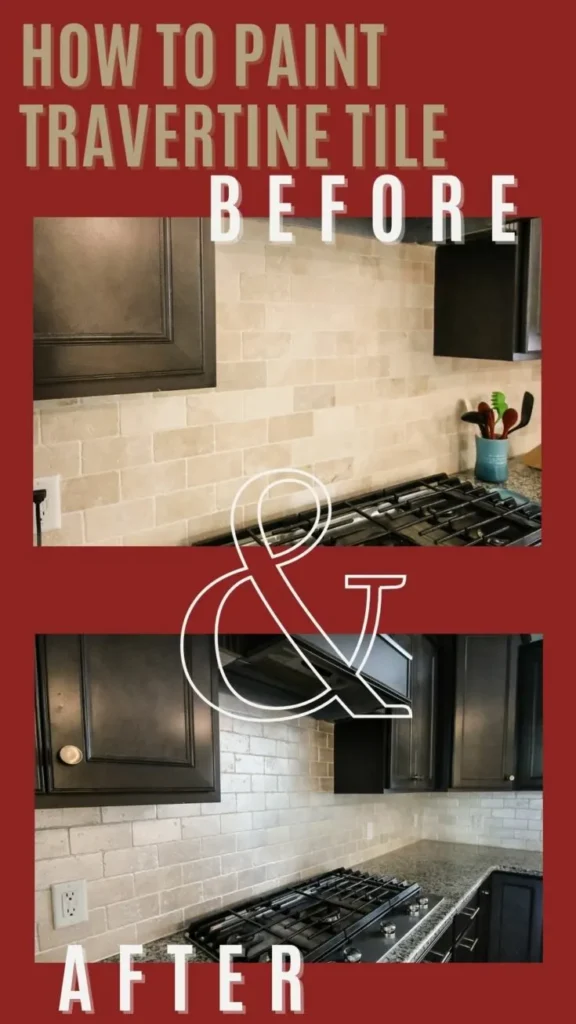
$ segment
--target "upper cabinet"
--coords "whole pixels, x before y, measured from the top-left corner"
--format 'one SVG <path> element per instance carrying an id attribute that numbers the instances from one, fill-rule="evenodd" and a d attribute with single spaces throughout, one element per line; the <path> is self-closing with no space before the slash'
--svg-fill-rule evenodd
<path id="1" fill-rule="evenodd" d="M 182 669 L 178 636 L 76 635 L 53 635 L 38 638 L 37 673 L 38 682 L 37 723 L 44 738 L 43 749 L 37 749 L 37 785 L 43 795 L 37 796 L 37 806 L 70 806 L 207 801 L 219 799 L 218 716 L 192 689 Z M 188 639 L 188 662 L 195 682 L 209 700 L 217 704 L 217 675 L 209 637 L 196 637 Z"/>
<path id="2" fill-rule="evenodd" d="M 525 219 L 510 223 L 517 236 L 516 242 L 496 243 L 491 240 L 491 232 L 478 232 L 467 237 L 464 243 L 448 243 L 437 247 L 435 260 L 434 337 L 434 355 L 441 356 L 503 360 L 515 360 L 541 357 L 541 220 Z"/>
<path id="3" fill-rule="evenodd" d="M 458 637 L 456 643 L 455 715 L 452 784 L 454 788 L 491 790 L 516 788 L 516 711 L 518 654 L 520 637 L 507 635 L 470 635 Z"/>
<path id="4" fill-rule="evenodd" d="M 425 636 L 396 636 L 389 638 L 411 654 L 410 688 L 412 699 L 412 717 L 393 718 L 385 720 L 343 718 L 335 723 L 335 792 L 340 793 L 381 793 L 388 789 L 404 791 L 415 791 L 433 789 L 435 784 L 435 743 L 437 688 L 437 659 L 435 645 Z"/>
<path id="5" fill-rule="evenodd" d="M 216 383 L 215 328 L 214 247 L 209 237 L 209 221 L 191 218 L 36 218 L 34 226 L 34 393 L 37 399 L 63 398 L 165 390 L 213 387 Z"/>

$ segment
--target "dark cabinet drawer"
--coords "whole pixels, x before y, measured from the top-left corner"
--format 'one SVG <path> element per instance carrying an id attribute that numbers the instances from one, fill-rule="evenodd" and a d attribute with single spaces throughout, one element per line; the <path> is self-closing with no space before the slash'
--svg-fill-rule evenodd
<path id="1" fill-rule="evenodd" d="M 434 944 L 426 953 L 421 962 L 426 963 L 447 963 L 452 961 L 453 949 L 453 933 L 452 922 L 451 922 L 436 940 Z"/>
<path id="2" fill-rule="evenodd" d="M 464 908 L 455 915 L 454 922 L 454 940 L 456 944 L 464 937 L 469 936 L 476 926 L 480 913 L 479 893 L 477 889 Z"/>

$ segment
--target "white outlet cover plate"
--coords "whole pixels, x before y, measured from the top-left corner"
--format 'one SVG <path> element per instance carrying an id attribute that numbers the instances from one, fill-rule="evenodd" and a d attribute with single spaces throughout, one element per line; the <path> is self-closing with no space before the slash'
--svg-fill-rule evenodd
<path id="1" fill-rule="evenodd" d="M 47 493 L 46 499 L 41 506 L 41 522 L 42 532 L 46 532 L 61 529 L 61 489 L 60 485 L 61 481 L 59 475 L 35 478 L 33 482 L 34 490 L 39 489 L 45 489 Z M 35 533 L 36 528 L 35 513 L 35 507 L 33 504 L 33 528 Z"/>
<path id="2" fill-rule="evenodd" d="M 88 920 L 87 888 L 85 880 L 76 880 L 74 881 L 55 884 L 51 886 L 54 928 L 57 929 L 71 926 Z"/>

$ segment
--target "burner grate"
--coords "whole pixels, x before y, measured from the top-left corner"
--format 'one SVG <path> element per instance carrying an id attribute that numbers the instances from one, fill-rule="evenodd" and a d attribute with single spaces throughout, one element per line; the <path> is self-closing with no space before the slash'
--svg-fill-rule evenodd
<path id="1" fill-rule="evenodd" d="M 227 944 L 241 944 L 244 951 L 243 960 L 250 962 L 270 960 L 272 946 L 279 943 L 295 945 L 309 962 L 323 959 L 373 921 L 390 912 L 392 908 L 408 899 L 420 890 L 419 885 L 365 874 L 347 869 L 340 869 L 280 890 L 268 896 L 247 901 L 233 908 L 215 913 L 192 922 L 188 930 L 188 937 L 192 943 L 213 959 L 219 959 L 219 946 Z"/>
<path id="2" fill-rule="evenodd" d="M 527 499 L 508 497 L 495 490 L 444 473 L 432 476 L 411 481 L 356 498 L 343 500 L 333 505 L 331 523 L 322 541 L 322 546 L 455 546 L 459 547 L 490 546 L 531 546 L 541 543 L 541 506 Z M 265 524 L 268 543 L 274 546 L 292 545 L 301 540 L 311 531 L 315 516 L 308 510 Z M 240 546 L 262 547 L 263 543 L 258 527 L 250 526 L 237 535 Z M 231 535 L 202 543 L 210 545 L 230 545 L 234 541 Z M 323 513 L 318 529 L 325 520 Z"/>

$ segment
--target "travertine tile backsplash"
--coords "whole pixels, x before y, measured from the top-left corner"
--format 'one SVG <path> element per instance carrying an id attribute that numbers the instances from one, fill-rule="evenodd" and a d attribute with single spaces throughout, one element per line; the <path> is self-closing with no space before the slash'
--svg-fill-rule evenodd
<path id="1" fill-rule="evenodd" d="M 514 364 L 433 357 L 432 339 L 434 248 L 411 245 L 383 246 L 372 239 L 341 235 L 334 246 L 323 245 L 315 226 L 298 227 L 293 247 L 267 244 L 265 221 L 245 221 L 244 237 L 237 245 L 216 247 L 218 387 L 209 390 L 39 402 L 35 406 L 35 475 L 62 475 L 63 529 L 44 535 L 46 545 L 177 545 L 217 533 L 228 526 L 230 504 L 242 481 L 257 472 L 288 466 L 313 471 L 337 497 L 423 474 L 466 468 L 473 464 L 473 430 L 460 422 L 461 400 L 479 401 L 495 389 L 504 391 L 516 405 L 527 388 L 535 394 L 536 406 L 531 428 L 513 435 L 512 450 L 521 453 L 540 441 L 540 361 Z M 277 493 L 266 510 L 270 513 L 288 511 L 302 501 L 302 493 Z M 254 496 L 248 495 L 239 518 L 254 521 Z"/>
<path id="2" fill-rule="evenodd" d="M 391 794 L 379 797 L 333 795 L 333 726 L 306 719 L 284 725 L 222 721 L 221 742 L 222 794 L 221 803 L 41 810 L 36 812 L 36 956 L 40 961 L 63 961 L 68 943 L 81 941 L 90 962 L 116 953 L 120 943 L 143 943 L 180 929 L 192 916 L 335 866 L 351 866 L 422 838 L 532 849 L 542 847 L 542 800 L 539 794 Z M 56 931 L 52 924 L 50 885 L 79 878 L 88 880 L 89 922 Z"/>

